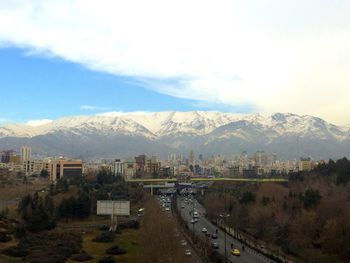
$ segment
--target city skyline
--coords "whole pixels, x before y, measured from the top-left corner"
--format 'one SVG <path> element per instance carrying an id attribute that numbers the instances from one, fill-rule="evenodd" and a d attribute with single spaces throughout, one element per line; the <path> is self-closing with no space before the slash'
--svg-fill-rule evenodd
<path id="1" fill-rule="evenodd" d="M 0 24 L 13 26 L 0 28 L 0 88 L 1 92 L 0 125 L 11 122 L 22 123 L 33 121 L 40 123 L 65 116 L 103 113 L 114 111 L 217 110 L 228 112 L 251 113 L 289 112 L 316 116 L 339 125 L 348 125 L 349 74 L 348 69 L 350 20 L 347 11 L 350 7 L 349 1 L 339 1 L 332 3 L 325 1 L 303 1 L 283 2 L 274 0 L 264 4 L 258 1 L 185 2 L 181 1 L 165 4 L 161 1 L 122 3 L 112 3 L 105 4 L 91 2 L 87 4 L 77 1 L 62 2 L 48 1 L 37 3 L 22 1 L 3 3 L 0 8 Z M 337 104 L 329 98 L 337 96 Z"/>

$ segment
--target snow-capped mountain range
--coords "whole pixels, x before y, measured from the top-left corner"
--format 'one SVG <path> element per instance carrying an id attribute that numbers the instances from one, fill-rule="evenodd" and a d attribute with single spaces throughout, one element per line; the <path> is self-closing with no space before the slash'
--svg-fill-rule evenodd
<path id="1" fill-rule="evenodd" d="M 62 118 L 40 126 L 33 126 L 21 124 L 11 124 L 0 128 L 0 148 L 19 149 L 24 143 L 32 146 L 34 152 L 41 154 L 56 154 L 83 156 L 101 156 L 128 155 L 144 153 L 162 155 L 172 152 L 186 153 L 192 149 L 198 153 L 207 155 L 218 154 L 234 154 L 246 150 L 252 153 L 258 150 L 276 153 L 286 158 L 291 158 L 299 155 L 317 158 L 341 157 L 350 155 L 350 128 L 336 126 L 319 118 L 307 115 L 303 116 L 289 113 L 278 113 L 270 115 L 252 114 L 237 114 L 207 111 L 177 112 L 161 112 L 109 113 L 92 116 L 78 116 Z"/>

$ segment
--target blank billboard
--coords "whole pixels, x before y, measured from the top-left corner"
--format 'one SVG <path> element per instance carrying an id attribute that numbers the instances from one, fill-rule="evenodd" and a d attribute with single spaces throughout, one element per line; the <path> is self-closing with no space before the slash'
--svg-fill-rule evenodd
<path id="1" fill-rule="evenodd" d="M 125 216 L 129 216 L 130 214 L 130 201 L 121 201 L 103 200 L 99 200 L 101 201 L 97 201 L 97 215 L 110 215 Z"/>

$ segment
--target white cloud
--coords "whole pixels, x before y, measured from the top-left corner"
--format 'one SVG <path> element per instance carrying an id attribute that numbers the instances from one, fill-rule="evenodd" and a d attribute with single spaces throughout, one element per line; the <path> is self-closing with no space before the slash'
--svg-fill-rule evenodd
<path id="1" fill-rule="evenodd" d="M 200 100 L 209 103 L 223 103 L 229 105 L 253 104 L 258 111 L 267 112 L 281 111 L 316 115 L 337 123 L 348 123 L 350 108 L 348 101 L 350 97 L 350 17 L 348 13 L 350 9 L 350 0 L 329 1 L 325 0 L 296 1 L 262 0 L 172 1 L 157 0 L 103 1 L 69 0 L 38 1 L 19 0 L 2 3 L 0 9 L 0 25 L 12 25 L 0 27 L 0 45 L 14 45 L 29 48 L 32 54 L 55 55 L 84 65 L 92 69 L 137 78 L 148 88 L 173 96 Z"/>
<path id="2" fill-rule="evenodd" d="M 40 120 L 31 120 L 26 123 L 27 125 L 35 127 L 44 125 L 52 122 L 52 120 L 46 119 L 42 119 Z"/>
<path id="3" fill-rule="evenodd" d="M 104 107 L 89 105 L 82 105 L 80 108 L 80 110 L 106 110 L 109 108 Z"/>

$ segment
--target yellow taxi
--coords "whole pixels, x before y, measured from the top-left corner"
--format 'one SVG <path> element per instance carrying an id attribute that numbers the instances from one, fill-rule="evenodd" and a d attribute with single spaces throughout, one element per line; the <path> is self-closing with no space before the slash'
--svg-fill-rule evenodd
<path id="1" fill-rule="evenodd" d="M 236 256 L 240 256 L 240 251 L 237 249 L 233 249 L 231 252 L 232 255 Z"/>

